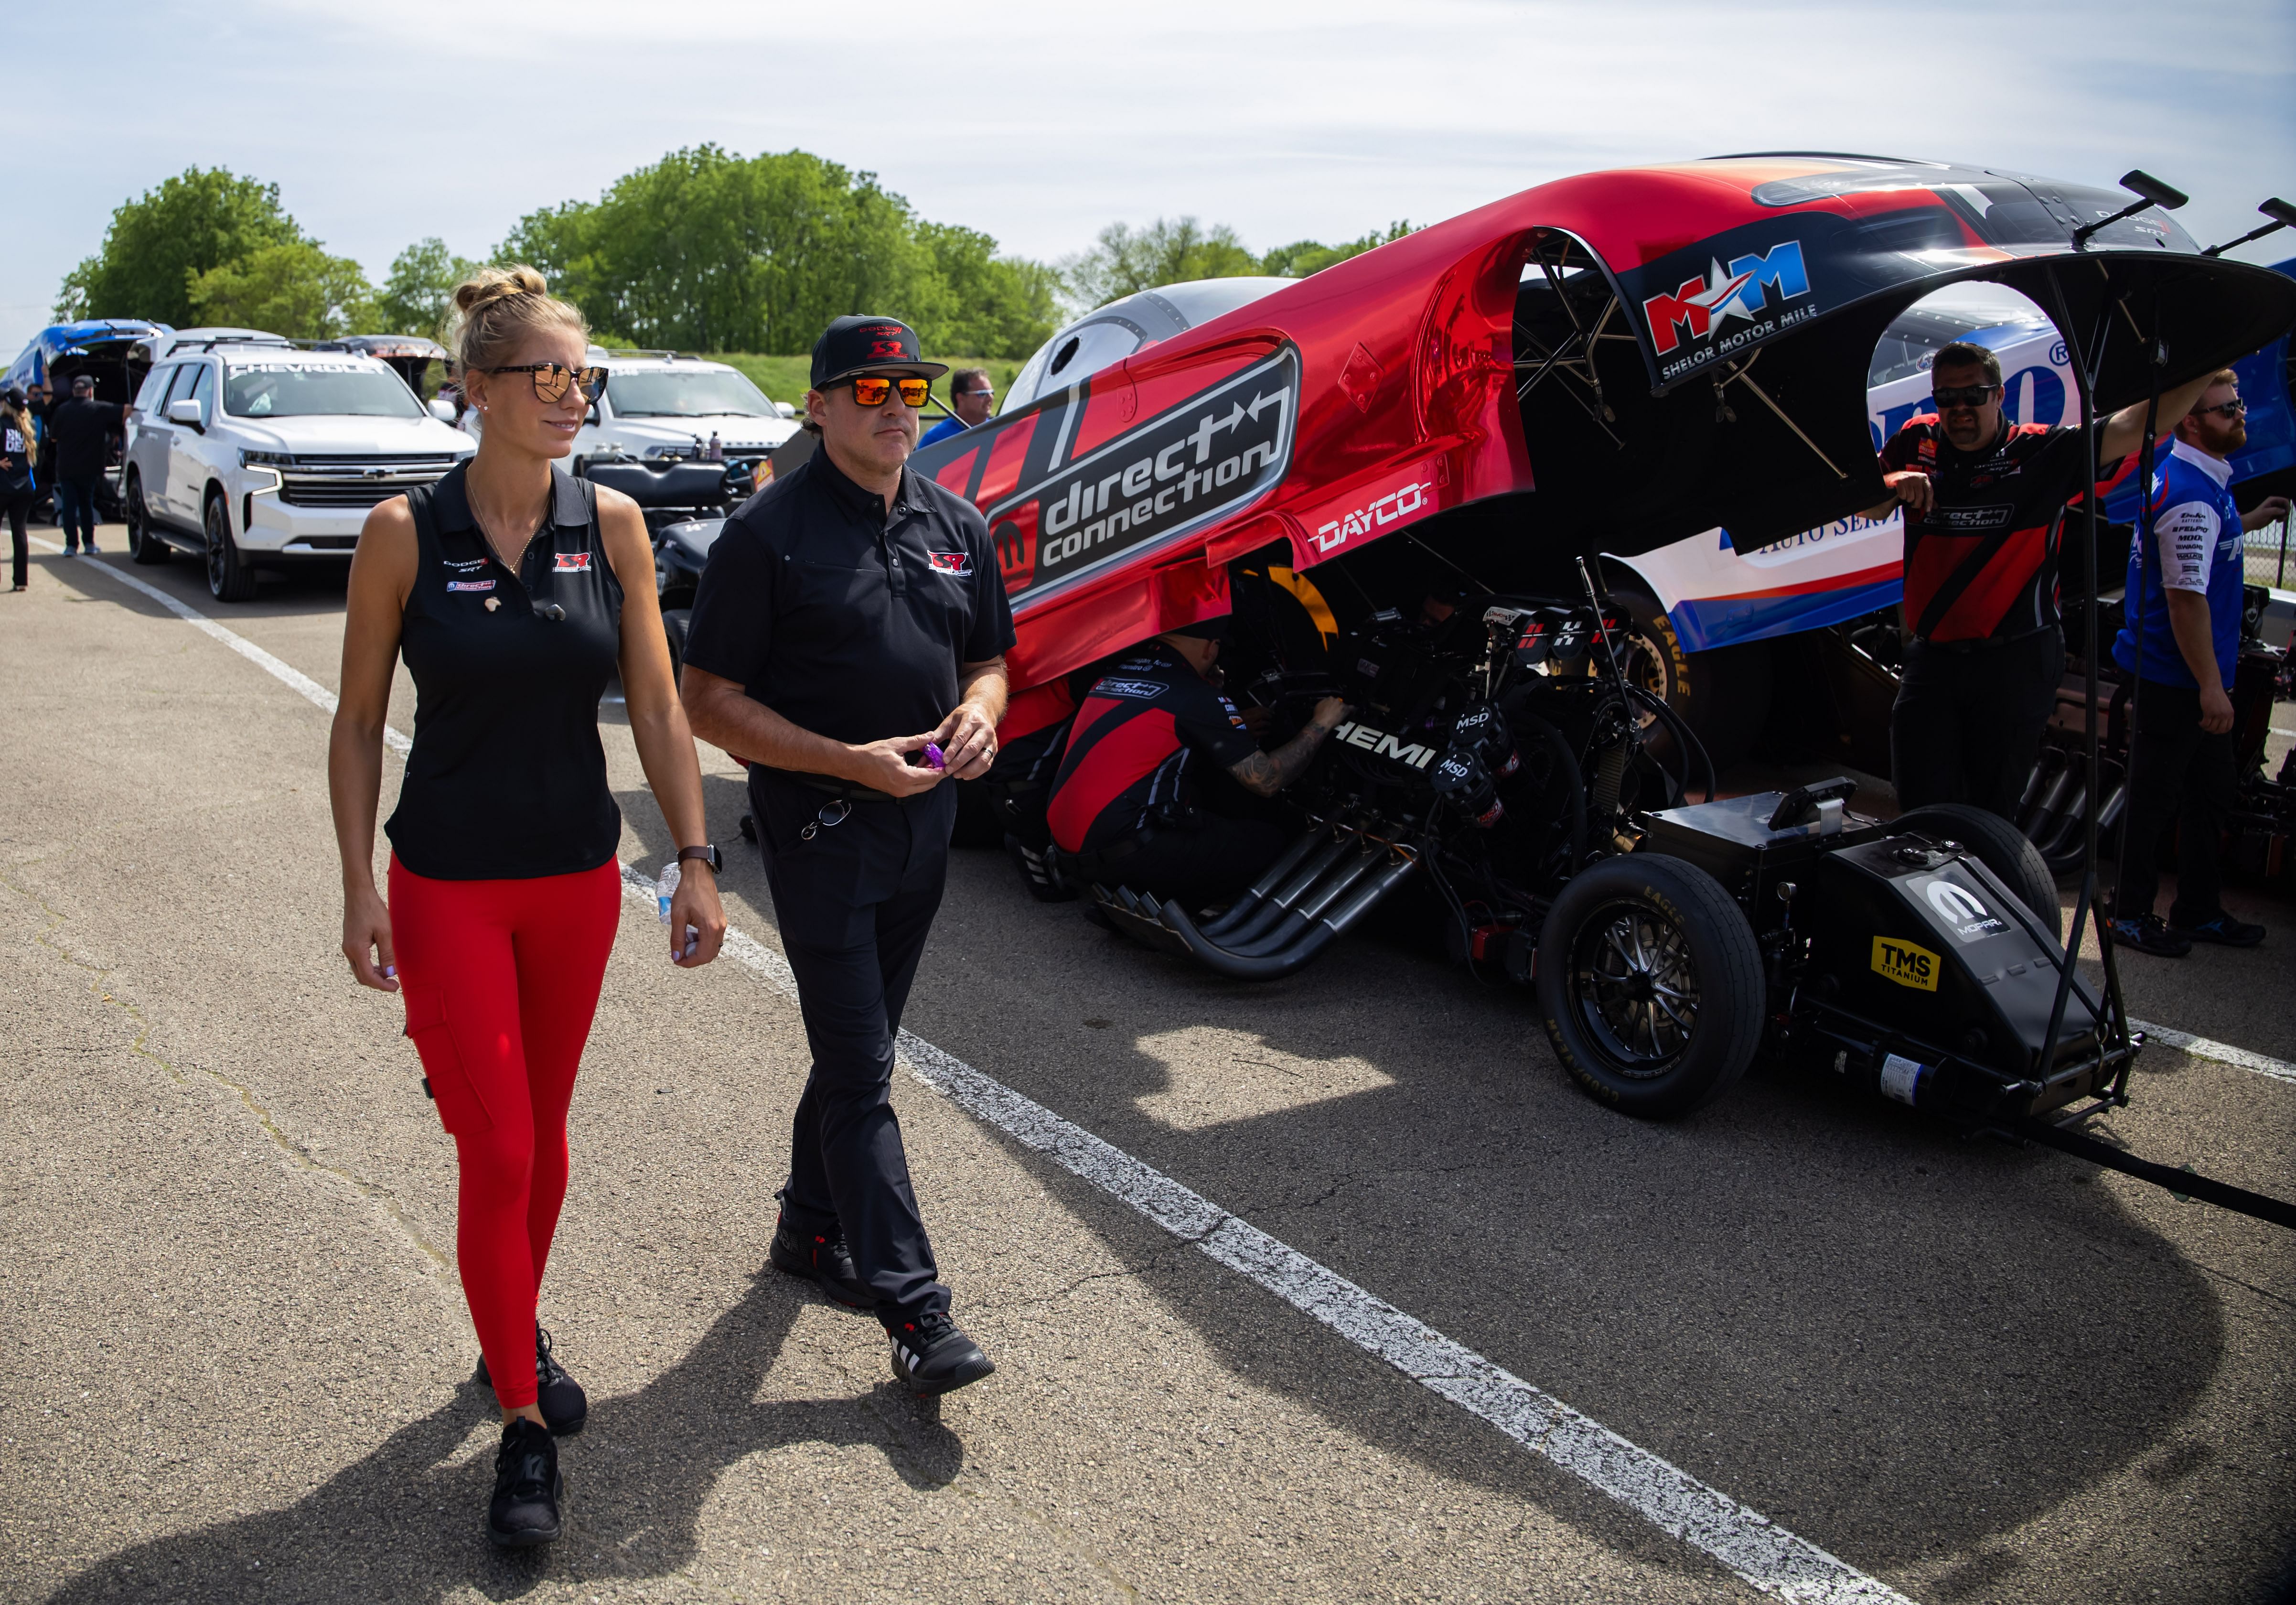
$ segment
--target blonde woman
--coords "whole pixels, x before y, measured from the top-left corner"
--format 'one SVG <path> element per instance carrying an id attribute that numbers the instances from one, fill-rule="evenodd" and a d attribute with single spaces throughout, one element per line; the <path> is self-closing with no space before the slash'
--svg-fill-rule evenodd
<path id="1" fill-rule="evenodd" d="M 37 449 L 36 432 L 22 393 L 12 387 L 0 391 L 0 508 L 4 508 L 10 527 L 12 547 L 12 591 L 20 592 L 27 589 L 29 554 L 26 518 L 37 493 L 33 465 Z"/>
<path id="2" fill-rule="evenodd" d="M 692 968 L 714 959 L 724 932 L 693 744 L 676 691 L 657 605 L 648 536 L 636 504 L 558 469 L 605 377 L 586 363 L 585 325 L 531 268 L 484 270 L 455 290 L 455 353 L 467 399 L 487 419 L 479 451 L 430 489 L 381 504 L 366 519 L 350 572 L 340 706 L 331 738 L 330 778 L 345 892 L 343 952 L 361 984 L 404 993 L 406 1022 L 442 1123 L 457 1144 L 459 1272 L 504 1427 L 486 1529 L 496 1544 L 523 1548 L 559 1535 L 561 1488 L 554 1437 L 580 1430 L 587 1403 L 537 1322 L 538 1290 L 567 1181 L 566 1112 L 619 916 L 619 812 L 610 793 L 596 720 L 600 698 L 618 670 L 640 760 L 685 868 L 671 911 L 676 964 Z M 385 827 L 392 844 L 387 902 L 372 876 L 383 732 L 395 661 L 403 656 L 416 687 L 415 729 L 398 804 Z"/>

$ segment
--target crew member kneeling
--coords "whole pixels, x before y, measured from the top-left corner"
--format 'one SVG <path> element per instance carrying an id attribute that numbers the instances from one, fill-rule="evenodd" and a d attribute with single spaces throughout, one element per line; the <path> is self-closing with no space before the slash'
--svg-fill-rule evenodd
<path id="1" fill-rule="evenodd" d="M 1290 836 L 1274 823 L 1208 811 L 1189 774 L 1192 756 L 1201 754 L 1255 795 L 1270 798 L 1302 774 L 1314 753 L 1350 712 L 1339 697 L 1324 698 L 1300 733 L 1273 753 L 1262 752 L 1236 708 L 1208 679 L 1230 623 L 1224 614 L 1160 635 L 1119 661 L 1095 683 L 1076 714 L 1046 814 L 1054 841 L 1085 879 L 1147 892 L 1193 910 L 1230 898 L 1257 877 L 1283 850 Z"/>

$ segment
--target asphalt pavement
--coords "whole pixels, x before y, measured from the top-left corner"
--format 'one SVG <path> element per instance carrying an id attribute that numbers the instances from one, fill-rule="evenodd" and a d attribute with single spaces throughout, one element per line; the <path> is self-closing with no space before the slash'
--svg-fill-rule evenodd
<path id="1" fill-rule="evenodd" d="M 573 1107 L 574 1172 L 542 1315 L 594 1402 L 588 1431 L 566 1444 L 568 1537 L 542 1555 L 498 1557 L 480 1532 L 496 1432 L 453 1265 L 454 1167 L 392 1000 L 352 985 L 341 960 L 323 712 L 262 665 L 120 581 L 143 579 L 325 687 L 338 674 L 340 582 L 271 580 L 252 605 L 212 604 L 191 563 L 131 568 L 111 529 L 104 566 L 41 556 L 29 594 L 0 597 L 0 1596 L 28 1600 L 1731 1600 L 1759 1596 L 1713 1553 L 1546 1456 L 1148 1217 L 1067 1162 L 907 1076 L 895 1091 L 926 1216 L 962 1319 L 1001 1369 L 934 1406 L 894 1387 L 878 1332 L 762 1267 L 805 1054 L 793 1008 L 754 963 L 675 971 L 649 909 L 628 906 Z M 961 852 L 906 1024 L 972 1070 L 1210 1204 L 1882 1586 L 1916 1601 L 2259 1601 L 2279 1597 L 2296 1544 L 2296 1238 L 2058 1155 L 1963 1139 L 1905 1110 L 1767 1071 L 1690 1121 L 1642 1125 L 1596 1107 L 1562 1076 L 1524 998 L 1373 934 L 1272 987 L 1221 982 L 1029 899 L 1001 854 Z M 2296 1082 L 2157 1049 L 2105 1130 L 2144 1156 L 2296 1198 Z M 2279 1060 L 2296 1060 L 2296 910 L 2242 891 L 2227 900 L 2273 927 L 2265 949 L 2124 967 L 2137 1016 Z M 739 771 L 703 753 L 730 918 L 772 953 L 774 914 L 755 856 L 738 847 Z M 614 706 L 603 710 L 629 864 L 655 868 L 669 844 Z"/>

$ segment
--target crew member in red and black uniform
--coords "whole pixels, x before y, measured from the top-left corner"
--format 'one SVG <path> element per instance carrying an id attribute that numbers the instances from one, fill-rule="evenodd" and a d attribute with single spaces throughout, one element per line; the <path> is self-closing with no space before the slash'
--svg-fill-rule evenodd
<path id="1" fill-rule="evenodd" d="M 1348 716 L 1349 707 L 1337 696 L 1322 699 L 1304 728 L 1273 753 L 1263 752 L 1236 707 L 1209 679 L 1229 628 L 1226 614 L 1162 634 L 1119 661 L 1097 680 L 1078 711 L 1046 813 L 1053 838 L 1083 879 L 1144 891 L 1195 910 L 1226 899 L 1250 884 L 1280 854 L 1291 838 L 1267 820 L 1228 816 L 1207 807 L 1213 787 L 1201 782 L 1203 764 L 1226 772 L 1250 794 L 1271 798 L 1304 771 L 1314 752 Z"/>
<path id="2" fill-rule="evenodd" d="M 2057 595 L 2059 540 L 2066 504 L 2082 494 L 2088 464 L 2079 428 L 2010 424 L 2002 414 L 2003 383 L 1998 358 L 1980 346 L 1956 341 L 1939 350 L 1931 369 L 1936 413 L 1915 416 L 1883 447 L 1879 462 L 1892 497 L 1866 514 L 1880 519 L 1901 504 L 1905 510 L 1904 615 L 1912 638 L 1890 724 L 1893 779 L 1901 808 L 1964 801 L 2011 818 L 2031 771 L 2065 661 Z M 2095 426 L 2098 471 L 2107 484 L 2140 445 L 2146 406 L 2139 402 Z M 2197 398 L 2205 379 L 2161 396 L 2161 417 L 2180 418 Z"/>

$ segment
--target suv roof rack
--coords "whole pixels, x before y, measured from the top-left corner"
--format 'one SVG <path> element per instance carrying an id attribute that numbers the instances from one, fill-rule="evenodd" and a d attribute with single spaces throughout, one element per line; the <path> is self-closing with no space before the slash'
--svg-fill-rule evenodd
<path id="1" fill-rule="evenodd" d="M 637 348 L 611 348 L 592 345 L 588 349 L 610 357 L 644 358 L 675 360 L 682 358 L 700 361 L 704 359 L 697 356 L 692 356 L 672 350 Z"/>

